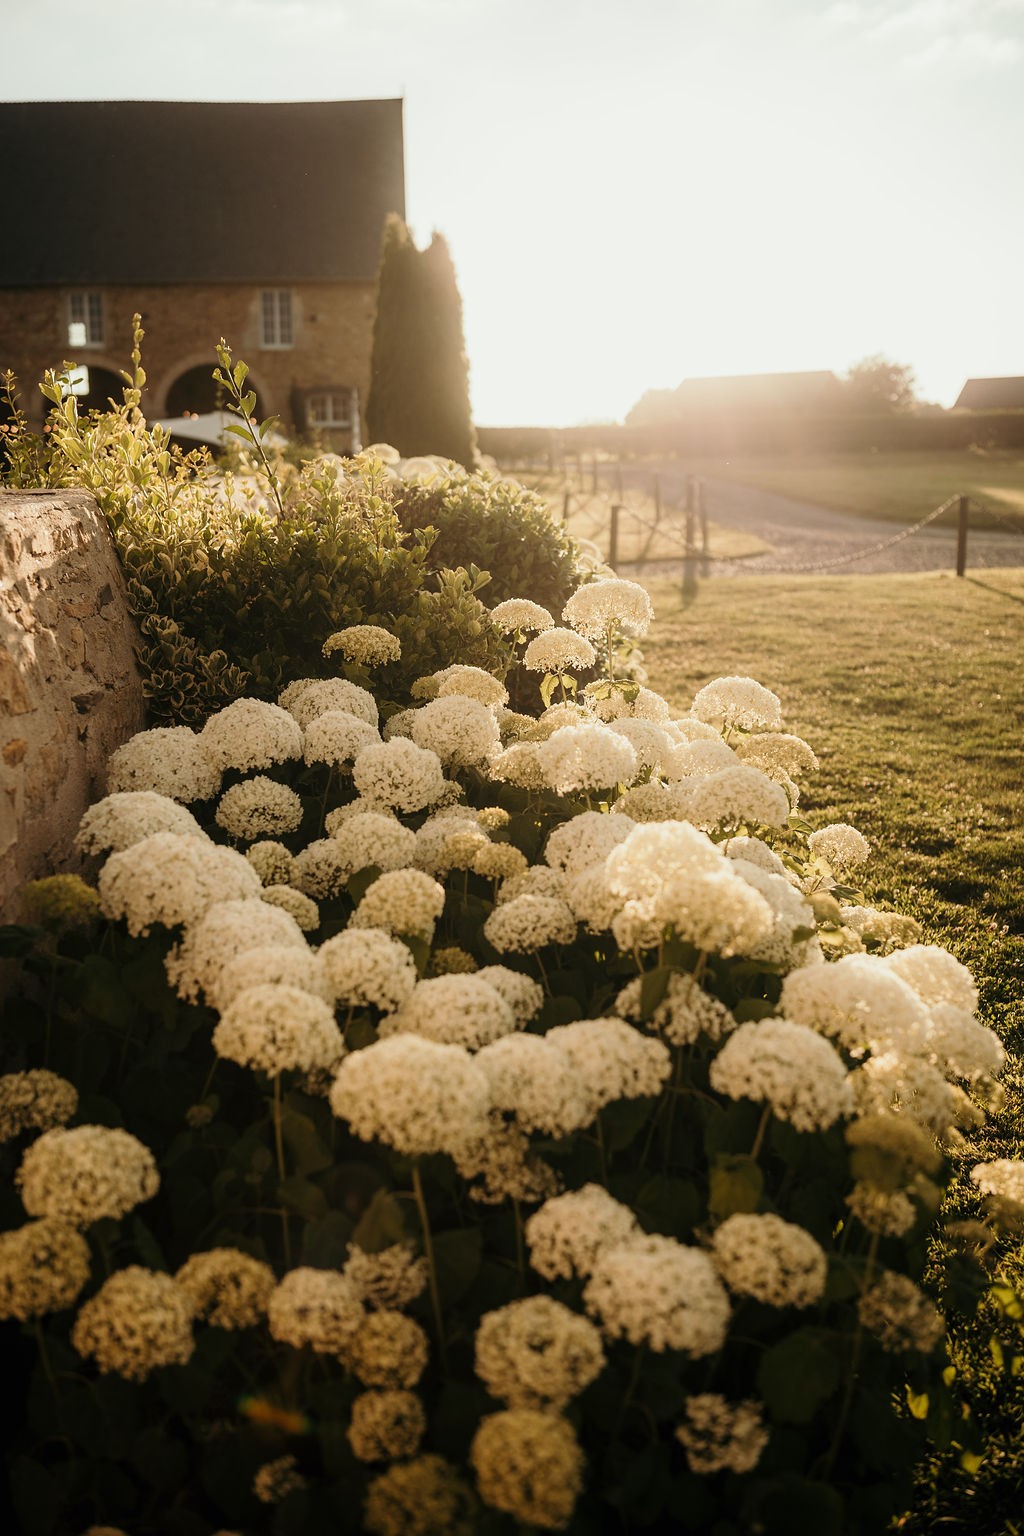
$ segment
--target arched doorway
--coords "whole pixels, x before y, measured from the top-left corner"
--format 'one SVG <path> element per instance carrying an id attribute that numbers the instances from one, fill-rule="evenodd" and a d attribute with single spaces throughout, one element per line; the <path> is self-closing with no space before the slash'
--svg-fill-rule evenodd
<path id="1" fill-rule="evenodd" d="M 108 368 L 87 363 L 88 375 L 88 392 L 82 394 L 76 393 L 78 409 L 80 414 L 93 410 L 105 412 L 110 409 L 109 400 L 121 403 L 125 386 L 124 380 L 116 373 Z"/>
<path id="2" fill-rule="evenodd" d="M 225 408 L 222 389 L 214 382 L 213 373 L 217 365 L 215 359 L 211 361 L 188 368 L 177 377 L 168 389 L 165 418 L 179 417 L 188 414 L 202 415 Z M 262 416 L 262 403 L 257 390 L 256 415 Z M 246 389 L 255 389 L 251 379 L 246 381 Z"/>

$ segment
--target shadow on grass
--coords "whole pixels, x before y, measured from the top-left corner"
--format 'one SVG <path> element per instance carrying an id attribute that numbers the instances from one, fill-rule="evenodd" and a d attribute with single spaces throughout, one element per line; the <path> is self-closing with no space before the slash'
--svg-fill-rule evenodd
<path id="1" fill-rule="evenodd" d="M 983 581 L 975 577 L 964 577 L 970 584 L 1001 597 L 1015 604 L 1024 606 L 1024 597 L 1020 597 L 1006 591 L 1000 587 L 993 585 L 989 582 Z"/>

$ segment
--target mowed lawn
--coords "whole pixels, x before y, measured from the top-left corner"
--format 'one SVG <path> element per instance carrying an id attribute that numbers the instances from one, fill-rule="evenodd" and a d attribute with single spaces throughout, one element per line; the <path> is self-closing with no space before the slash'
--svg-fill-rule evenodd
<path id="1" fill-rule="evenodd" d="M 914 521 L 955 494 L 968 494 L 982 510 L 979 522 L 992 527 L 1002 526 L 996 513 L 1024 530 L 1024 450 L 970 451 L 957 452 L 900 452 L 751 456 L 686 460 L 682 467 L 700 476 L 731 479 L 824 507 L 892 521 Z"/>
<path id="2" fill-rule="evenodd" d="M 684 708 L 701 685 L 719 675 L 751 675 L 781 696 L 786 727 L 807 739 L 820 758 L 820 771 L 806 780 L 800 808 L 818 823 L 850 821 L 868 837 L 874 851 L 863 881 L 867 900 L 914 915 L 924 924 L 926 940 L 943 944 L 970 966 L 980 987 L 982 1015 L 999 1033 L 1011 1054 L 1004 1109 L 984 1130 L 972 1133 L 959 1162 L 956 1215 L 977 1215 L 966 1173 L 980 1159 L 1024 1157 L 1024 721 L 1024 570 L 1001 570 L 959 580 L 950 574 L 827 578 L 760 576 L 705 581 L 685 609 L 677 585 L 649 583 L 657 618 L 643 648 L 652 686 Z M 961 1470 L 957 1453 L 947 1452 L 922 1471 L 918 1504 L 902 1527 L 905 1531 L 972 1530 L 978 1535 L 1024 1531 L 1024 1378 L 997 1373 L 988 1345 L 990 1318 L 956 1333 L 955 1359 L 973 1416 L 984 1429 L 989 1452 L 974 1478 Z M 1002 1274 L 1024 1291 L 1024 1249 L 1018 1242 L 1001 1249 Z M 1006 1324 L 1007 1354 L 1024 1354 L 1024 1340 L 1014 1324 Z"/>

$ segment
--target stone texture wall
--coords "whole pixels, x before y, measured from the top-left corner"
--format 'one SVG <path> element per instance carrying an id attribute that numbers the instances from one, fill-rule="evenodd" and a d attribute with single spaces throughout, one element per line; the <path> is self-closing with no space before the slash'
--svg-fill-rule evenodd
<path id="1" fill-rule="evenodd" d="M 102 793 L 105 761 L 112 750 L 143 725 L 143 695 L 132 647 L 136 636 L 128 611 L 123 579 L 109 531 L 90 494 L 78 491 L 0 491 L 0 922 L 17 920 L 17 889 L 23 881 L 77 866 L 70 844 L 87 803 Z"/>
<path id="2" fill-rule="evenodd" d="M 374 282 L 293 283 L 294 346 L 281 350 L 261 346 L 261 288 L 255 285 L 195 284 L 97 287 L 104 304 L 104 346 L 71 348 L 67 340 L 69 290 L 42 288 L 0 290 L 0 371 L 10 368 L 18 378 L 22 406 L 37 427 L 41 423 L 45 404 L 36 387 L 45 370 L 70 360 L 114 373 L 130 366 L 132 314 L 141 312 L 145 335 L 142 351 L 148 382 L 142 405 L 151 420 L 165 416 L 169 389 L 182 374 L 194 366 L 216 366 L 215 345 L 223 335 L 237 358 L 249 363 L 252 383 L 261 393 L 263 411 L 290 423 L 292 389 L 344 385 L 357 387 L 363 411 L 368 390 L 376 298 Z"/>

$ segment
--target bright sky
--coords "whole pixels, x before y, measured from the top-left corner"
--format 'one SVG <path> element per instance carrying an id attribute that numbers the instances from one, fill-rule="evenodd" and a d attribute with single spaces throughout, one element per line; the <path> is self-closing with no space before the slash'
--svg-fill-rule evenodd
<path id="1" fill-rule="evenodd" d="M 462 291 L 475 416 L 482 424 L 561 424 L 621 417 L 648 387 L 673 387 L 685 376 L 847 367 L 876 351 L 913 367 L 923 396 L 950 405 L 967 375 L 1024 374 L 1024 0 L 300 0 L 0 0 L 0 100 L 137 99 L 282 100 L 405 97 L 407 213 L 421 245 L 437 227 L 449 240 Z"/>

